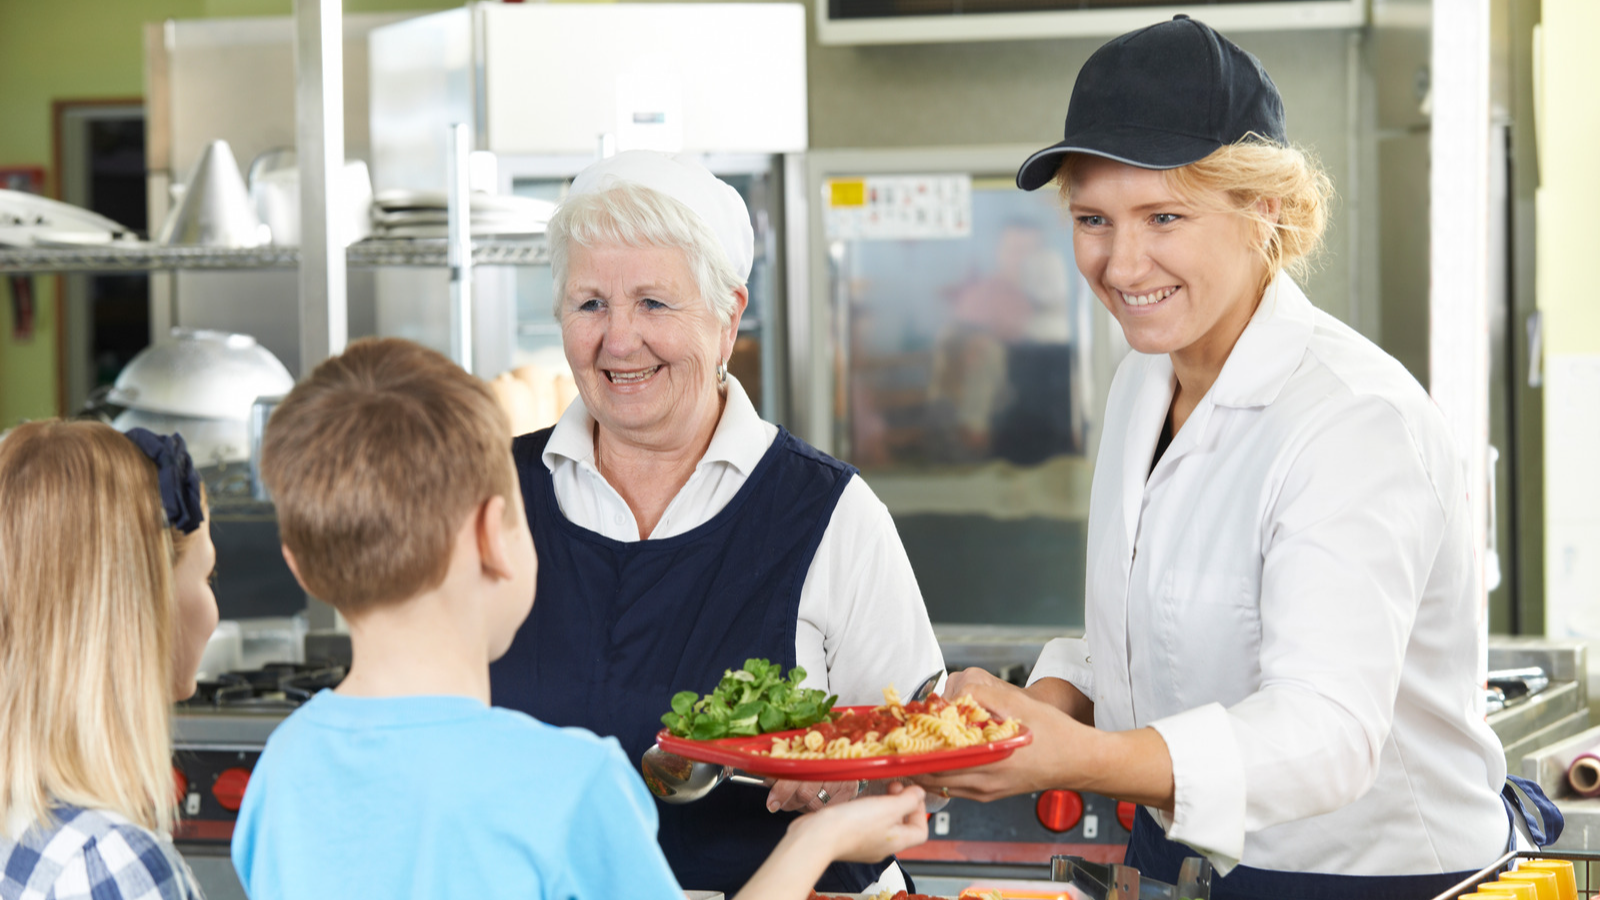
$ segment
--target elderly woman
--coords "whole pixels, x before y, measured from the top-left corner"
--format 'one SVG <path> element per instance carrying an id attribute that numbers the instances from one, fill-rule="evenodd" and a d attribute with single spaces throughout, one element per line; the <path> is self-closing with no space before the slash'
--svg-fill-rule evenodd
<path id="1" fill-rule="evenodd" d="M 1067 113 L 1065 139 L 1025 161 L 1016 181 L 1026 191 L 1056 182 L 1072 218 L 1077 266 L 1133 346 L 1112 383 L 1091 495 L 1087 557 L 1086 638 L 1048 644 L 1025 692 L 975 670 L 953 678 L 951 688 L 1030 725 L 1036 739 L 1003 763 L 924 779 L 946 793 L 983 800 L 1049 788 L 1089 789 L 1139 803 L 1127 860 L 1155 879 L 1174 882 L 1186 856 L 1206 855 L 1222 874 L 1210 895 L 1218 900 L 1415 898 L 1434 896 L 1499 856 L 1524 829 L 1537 841 L 1558 819 L 1526 816 L 1507 784 L 1503 749 L 1484 721 L 1476 663 L 1482 599 L 1458 449 L 1426 392 L 1393 358 L 1312 304 L 1289 275 L 1320 240 L 1332 187 L 1313 161 L 1288 142 L 1279 93 L 1256 59 L 1197 20 L 1181 17 L 1113 39 L 1091 56 L 1078 76 Z"/>
<path id="2" fill-rule="evenodd" d="M 907 690 L 944 665 L 907 558 L 886 508 L 853 470 L 760 418 L 726 365 L 745 306 L 754 241 L 748 212 L 738 193 L 695 163 L 635 150 L 597 163 L 579 175 L 549 228 L 558 318 L 579 394 L 554 428 L 518 438 L 513 448 L 540 563 L 535 607 L 509 652 L 492 669 L 494 702 L 557 725 L 581 726 L 618 739 L 633 760 L 650 747 L 675 691 L 705 692 L 750 657 L 806 668 L 805 685 L 838 694 L 844 704 L 877 703 L 889 683 Z M 729 783 L 693 805 L 659 805 L 661 845 L 681 884 L 733 894 L 781 839 L 793 811 L 851 799 L 857 785 L 779 783 L 768 790 Z M 856 892 L 880 877 L 878 867 L 836 864 L 818 887 Z M 898 872 L 891 869 L 880 883 L 897 884 Z"/>

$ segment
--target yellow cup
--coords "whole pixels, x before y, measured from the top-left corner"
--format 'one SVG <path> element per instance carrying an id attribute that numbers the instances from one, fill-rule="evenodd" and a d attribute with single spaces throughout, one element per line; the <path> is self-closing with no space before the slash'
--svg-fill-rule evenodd
<path id="1" fill-rule="evenodd" d="M 1568 860 L 1544 859 L 1520 860 L 1517 866 L 1518 870 L 1549 871 L 1557 876 L 1558 900 L 1577 900 L 1574 867 L 1572 862 Z"/>
<path id="2" fill-rule="evenodd" d="M 1560 900 L 1558 886 L 1557 877 L 1553 872 L 1528 869 L 1520 869 L 1504 873 L 1499 876 L 1499 883 L 1508 883 L 1521 881 L 1533 883 L 1537 889 L 1537 900 Z"/>
<path id="3" fill-rule="evenodd" d="M 1493 884 L 1481 885 L 1486 890 L 1460 895 L 1460 900 L 1519 900 L 1516 894 L 1498 890 L 1493 890 Z"/>
<path id="4" fill-rule="evenodd" d="M 1480 884 L 1479 891 L 1494 891 L 1512 894 L 1519 900 L 1541 900 L 1538 887 L 1535 883 L 1527 881 L 1501 881 Z"/>

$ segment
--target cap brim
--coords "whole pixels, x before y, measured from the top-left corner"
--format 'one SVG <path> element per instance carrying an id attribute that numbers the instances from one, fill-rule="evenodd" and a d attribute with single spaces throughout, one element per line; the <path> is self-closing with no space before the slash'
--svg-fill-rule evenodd
<path id="1" fill-rule="evenodd" d="M 1020 167 L 1016 176 L 1016 185 L 1024 191 L 1033 191 L 1050 183 L 1056 176 L 1063 157 L 1071 153 L 1080 153 L 1102 157 L 1140 168 L 1157 169 L 1172 169 L 1199 161 L 1220 147 L 1220 143 L 1205 138 L 1139 129 L 1124 128 L 1103 130 L 1075 135 L 1033 154 Z"/>

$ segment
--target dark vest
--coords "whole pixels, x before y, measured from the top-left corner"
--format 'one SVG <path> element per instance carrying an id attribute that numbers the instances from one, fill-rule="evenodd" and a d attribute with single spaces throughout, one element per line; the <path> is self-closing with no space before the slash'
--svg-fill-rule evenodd
<path id="1" fill-rule="evenodd" d="M 1269 870 L 1238 865 L 1226 877 L 1212 878 L 1212 900 L 1426 900 L 1444 893 L 1474 875 L 1474 871 L 1402 876 L 1361 876 Z M 1536 783 L 1516 776 L 1508 776 L 1501 793 L 1509 820 L 1507 850 L 1515 850 L 1515 822 L 1519 816 L 1526 825 L 1533 843 L 1543 848 L 1557 842 L 1565 823 L 1561 812 Z M 1176 883 L 1183 860 L 1198 853 L 1184 845 L 1167 839 L 1161 827 L 1143 806 L 1139 806 L 1124 863 L 1139 869 L 1141 874 L 1162 882 Z M 1529 801 L 1525 804 L 1513 786 L 1521 791 Z"/>
<path id="2" fill-rule="evenodd" d="M 537 599 L 507 654 L 491 666 L 492 702 L 558 726 L 579 726 L 618 739 L 634 766 L 653 741 L 673 695 L 682 690 L 707 693 L 729 668 L 739 669 L 747 658 L 764 658 L 792 668 L 800 590 L 838 499 L 855 470 L 781 431 L 735 497 L 709 521 L 680 536 L 622 543 L 571 523 L 559 510 L 551 474 L 540 459 L 551 433 L 548 429 L 515 439 L 512 450 L 538 558 Z M 767 789 L 726 783 L 695 804 L 658 804 L 660 845 L 680 884 L 688 889 L 719 890 L 731 897 L 752 875 L 783 836 L 794 814 L 766 811 Z M 836 863 L 818 884 L 818 890 L 857 892 L 874 880 L 881 867 Z"/>

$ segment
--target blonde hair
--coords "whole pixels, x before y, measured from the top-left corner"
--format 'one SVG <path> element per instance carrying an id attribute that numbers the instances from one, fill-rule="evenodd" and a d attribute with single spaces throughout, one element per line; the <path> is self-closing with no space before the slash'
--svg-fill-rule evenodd
<path id="1" fill-rule="evenodd" d="M 598 245 L 675 248 L 683 252 L 694 278 L 696 289 L 724 327 L 729 323 L 737 305 L 735 294 L 744 285 L 711 227 L 683 202 L 652 188 L 632 182 L 620 182 L 600 191 L 581 194 L 564 201 L 546 227 L 555 290 L 553 314 L 559 319 L 566 292 L 570 244 L 588 248 Z"/>
<path id="2" fill-rule="evenodd" d="M 262 446 L 262 474 L 276 505 L 281 540 L 293 555 L 300 580 L 311 594 L 350 615 L 380 603 L 403 601 L 440 585 L 447 574 L 455 536 L 465 516 L 495 495 L 506 498 L 508 524 L 515 516 L 518 482 L 510 452 L 512 437 L 508 420 L 487 385 L 439 353 L 404 339 L 361 339 L 315 368 L 272 413 Z"/>
<path id="3" fill-rule="evenodd" d="M 12 836 L 47 820 L 53 805 L 109 809 L 150 830 L 169 832 L 176 812 L 170 737 L 176 609 L 172 571 L 177 549 L 161 503 L 155 466 L 127 437 L 100 423 L 47 421 L 20 425 L 0 441 L 0 638 L 0 825 Z"/>
<path id="4" fill-rule="evenodd" d="M 1334 193 L 1331 180 L 1310 151 L 1253 137 L 1221 147 L 1196 163 L 1162 171 L 1171 190 L 1205 211 L 1240 214 L 1257 226 L 1257 251 L 1266 270 L 1264 286 L 1284 270 L 1296 277 L 1305 276 L 1320 249 Z M 1056 173 L 1062 201 L 1069 200 L 1072 176 L 1084 155 L 1069 153 Z M 1262 200 L 1279 200 L 1280 208 L 1276 222 L 1256 208 Z"/>

